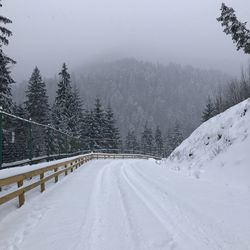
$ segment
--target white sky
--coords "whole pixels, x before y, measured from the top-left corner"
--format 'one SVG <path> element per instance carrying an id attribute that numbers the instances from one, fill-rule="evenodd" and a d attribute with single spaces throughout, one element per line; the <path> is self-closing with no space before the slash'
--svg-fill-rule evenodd
<path id="1" fill-rule="evenodd" d="M 218 69 L 231 74 L 238 74 L 242 66 L 246 65 L 250 56 L 237 51 L 230 37 L 224 34 L 220 25 L 216 20 L 220 13 L 221 0 L 106 0 L 2 0 L 1 14 L 11 18 L 14 23 L 8 26 L 13 32 L 13 36 L 10 40 L 10 45 L 5 51 L 19 63 L 13 69 L 14 75 L 17 81 L 28 78 L 36 64 L 42 72 L 43 76 L 52 76 L 60 70 L 62 62 L 66 61 L 72 70 L 85 62 L 99 58 L 126 57 L 135 57 L 140 59 L 166 63 L 171 62 L 185 64 L 190 64 L 197 67 Z M 250 28 L 250 0 L 227 0 L 226 4 L 234 8 L 239 19 L 243 21 L 249 21 L 248 27 Z"/>

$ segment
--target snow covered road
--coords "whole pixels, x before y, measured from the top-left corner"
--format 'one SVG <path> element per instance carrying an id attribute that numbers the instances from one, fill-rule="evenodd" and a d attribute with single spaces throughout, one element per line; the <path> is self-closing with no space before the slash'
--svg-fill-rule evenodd
<path id="1" fill-rule="evenodd" d="M 90 162 L 56 184 L 50 185 L 44 194 L 40 194 L 38 190 L 27 196 L 27 201 L 21 209 L 13 209 L 14 203 L 0 207 L 0 249 L 45 250 L 117 250 L 166 249 L 211 250 L 215 249 L 238 250 L 250 249 L 250 190 L 212 181 L 187 177 L 170 170 L 163 164 L 158 164 L 152 160 L 100 160 Z"/>

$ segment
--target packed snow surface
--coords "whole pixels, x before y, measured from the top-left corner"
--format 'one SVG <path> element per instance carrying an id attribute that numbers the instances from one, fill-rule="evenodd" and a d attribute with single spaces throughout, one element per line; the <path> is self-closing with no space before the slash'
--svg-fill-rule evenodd
<path id="1" fill-rule="evenodd" d="M 236 188 L 232 186 L 205 180 L 187 177 L 165 167 L 164 163 L 158 164 L 154 161 L 140 160 L 98 160 L 89 162 L 67 177 L 62 177 L 57 184 L 51 183 L 42 195 L 38 190 L 26 195 L 26 203 L 21 209 L 16 208 L 17 201 L 12 201 L 0 207 L 0 245 L 0 249 L 44 250 L 57 249 L 95 250 L 162 249 L 205 249 L 210 250 L 215 249 L 238 250 L 250 249 L 250 210 L 250 196 L 249 190 Z M 8 213 L 1 213 L 7 209 Z"/>

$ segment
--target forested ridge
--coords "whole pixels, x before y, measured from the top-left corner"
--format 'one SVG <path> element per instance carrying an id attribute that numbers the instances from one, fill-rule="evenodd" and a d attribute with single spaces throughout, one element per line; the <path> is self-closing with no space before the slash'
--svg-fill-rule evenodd
<path id="1" fill-rule="evenodd" d="M 164 134 L 175 127 L 176 122 L 178 122 L 185 136 L 187 135 L 200 124 L 202 111 L 204 108 L 208 95 L 213 93 L 218 86 L 225 85 L 228 81 L 229 77 L 222 73 L 216 71 L 196 69 L 190 66 L 182 66 L 174 64 L 164 65 L 139 61 L 135 59 L 122 59 L 122 60 L 88 65 L 81 68 L 71 70 L 72 85 L 77 87 L 85 108 L 91 107 L 96 97 L 100 98 L 105 106 L 111 104 L 119 127 L 122 135 L 125 136 L 129 130 L 135 130 L 137 135 L 141 134 L 146 121 L 153 129 L 159 124 Z M 52 104 L 56 94 L 58 80 L 56 76 L 54 78 L 46 79 L 49 98 Z M 15 86 L 14 91 L 15 97 L 19 102 L 26 87 L 26 81 Z"/>

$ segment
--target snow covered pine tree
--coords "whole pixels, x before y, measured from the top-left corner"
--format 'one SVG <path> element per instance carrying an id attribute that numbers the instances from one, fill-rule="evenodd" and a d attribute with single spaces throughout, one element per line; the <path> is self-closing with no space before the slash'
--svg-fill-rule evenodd
<path id="1" fill-rule="evenodd" d="M 27 100 L 25 102 L 25 107 L 27 114 L 28 118 L 36 122 L 43 124 L 48 125 L 50 121 L 50 110 L 48 101 L 48 97 L 46 93 L 46 85 L 41 76 L 39 69 L 35 67 L 28 84 L 28 88 L 26 92 L 26 96 Z M 46 149 L 45 132 L 44 128 L 40 126 L 29 124 L 22 124 L 25 126 L 32 126 L 32 132 L 33 150 L 34 156 L 38 157 L 38 156 L 46 153 Z"/>
<path id="2" fill-rule="evenodd" d="M 157 155 L 161 156 L 163 155 L 163 151 L 164 145 L 161 131 L 158 125 L 155 132 L 155 142 L 156 150 L 155 150 L 157 154 Z"/>
<path id="3" fill-rule="evenodd" d="M 50 120 L 50 113 L 49 115 L 50 110 L 49 106 L 48 97 L 46 91 L 46 85 L 44 81 L 43 82 L 42 77 L 38 68 L 39 67 L 35 67 L 28 84 L 28 88 L 26 92 L 26 96 L 27 100 L 25 102 L 25 107 L 27 111 L 28 117 L 29 118 L 33 121 L 44 124 L 49 124 Z"/>
<path id="4" fill-rule="evenodd" d="M 95 149 L 104 149 L 106 141 L 105 140 L 105 129 L 104 129 L 106 125 L 105 114 L 104 110 L 103 110 L 101 102 L 99 98 L 96 98 L 95 105 L 93 112 L 93 122 L 94 134 L 92 140 L 93 140 L 94 148 Z"/>
<path id="5" fill-rule="evenodd" d="M 81 99 L 79 95 L 79 91 L 76 86 L 74 86 L 72 96 L 73 94 L 72 106 L 71 104 L 72 114 L 73 118 L 71 122 L 72 132 L 72 134 L 76 137 L 80 137 L 81 135 L 81 131 L 83 119 L 83 104 Z"/>
<path id="6" fill-rule="evenodd" d="M 213 103 L 210 97 L 208 97 L 205 109 L 204 110 L 202 116 L 202 122 L 204 122 L 210 119 L 211 118 L 215 115 L 215 108 Z"/>
<path id="7" fill-rule="evenodd" d="M 153 152 L 154 148 L 154 139 L 152 129 L 148 127 L 147 121 L 144 127 L 144 130 L 142 134 L 141 141 L 141 145 L 143 152 L 143 153 L 150 154 Z"/>
<path id="8" fill-rule="evenodd" d="M 232 8 L 227 6 L 223 3 L 222 2 L 221 11 L 221 16 L 216 20 L 222 23 L 220 24 L 224 27 L 224 31 L 227 35 L 231 35 L 232 37 L 233 42 L 236 43 L 237 50 L 243 49 L 246 54 L 250 54 L 250 32 L 246 27 L 246 22 L 243 23 L 239 21 L 238 20 L 235 14 L 235 10 Z"/>
<path id="9" fill-rule="evenodd" d="M 180 145 L 183 140 L 183 136 L 181 131 L 180 128 L 179 124 L 176 120 L 174 128 L 168 133 L 167 139 L 166 156 L 169 156 L 174 150 L 175 149 Z"/>
<path id="10" fill-rule="evenodd" d="M 106 139 L 105 144 L 105 148 L 110 150 L 114 150 L 115 153 L 119 148 L 120 141 L 120 137 L 119 130 L 115 125 L 115 121 L 114 114 L 112 110 L 110 103 L 105 114 L 105 122 L 104 127 L 105 125 L 104 132 L 104 136 Z"/>
<path id="11" fill-rule="evenodd" d="M 82 122 L 81 123 L 81 140 L 86 150 L 90 150 L 93 151 L 94 147 L 94 142 L 93 138 L 95 137 L 94 122 L 94 118 L 93 111 L 86 110 L 84 113 Z"/>
<path id="12" fill-rule="evenodd" d="M 16 62 L 12 59 L 5 55 L 3 51 L 3 47 L 4 45 L 8 45 L 9 41 L 8 39 L 12 34 L 12 32 L 8 29 L 2 26 L 0 26 L 0 105 L 5 111 L 10 112 L 11 112 L 12 108 L 12 101 L 11 86 L 14 82 L 14 81 L 10 75 L 9 65 L 11 64 L 15 64 Z M 9 19 L 5 17 L 0 15 L 0 23 L 7 24 L 11 23 L 13 22 Z M 0 2 L 0 7 L 2 7 L 2 5 Z"/>
<path id="13" fill-rule="evenodd" d="M 77 90 L 73 91 L 72 89 L 70 77 L 66 64 L 64 62 L 61 72 L 59 73 L 60 79 L 58 86 L 57 95 L 55 99 L 55 102 L 52 109 L 52 123 L 55 128 L 60 130 L 73 136 L 80 136 L 80 127 L 79 123 L 82 118 L 82 107 L 81 101 L 77 93 Z"/>
<path id="14" fill-rule="evenodd" d="M 137 140 L 137 138 L 135 132 L 136 131 L 128 131 L 128 134 L 127 134 L 125 143 L 126 149 L 128 152 L 132 152 L 133 153 L 139 150 L 139 144 Z"/>

